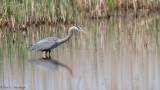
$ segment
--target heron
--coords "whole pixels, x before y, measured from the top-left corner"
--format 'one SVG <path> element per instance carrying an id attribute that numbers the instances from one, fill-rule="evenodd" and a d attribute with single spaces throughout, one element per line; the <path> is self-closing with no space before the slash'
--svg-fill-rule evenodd
<path id="1" fill-rule="evenodd" d="M 82 33 L 86 34 L 88 33 L 83 30 L 83 29 L 76 25 L 77 26 L 74 26 L 70 27 L 68 31 L 68 35 L 64 38 L 60 39 L 56 37 L 51 37 L 45 38 L 39 41 L 27 48 L 28 51 L 34 50 L 38 50 L 44 52 L 45 55 L 47 55 L 48 51 L 50 56 L 51 49 L 53 49 L 64 43 L 69 40 L 72 35 L 74 30 L 77 31 L 82 32 Z"/>

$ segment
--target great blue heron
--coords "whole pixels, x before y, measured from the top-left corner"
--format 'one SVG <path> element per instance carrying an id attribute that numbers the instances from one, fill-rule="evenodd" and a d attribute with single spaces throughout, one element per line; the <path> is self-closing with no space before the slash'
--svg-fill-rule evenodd
<path id="1" fill-rule="evenodd" d="M 78 26 L 73 26 L 69 28 L 67 37 L 60 39 L 56 37 L 51 37 L 45 38 L 39 41 L 33 45 L 32 45 L 26 49 L 29 51 L 34 50 L 39 50 L 43 52 L 45 52 L 45 56 L 49 51 L 49 56 L 52 48 L 53 49 L 67 41 L 71 36 L 72 35 L 72 31 L 75 30 L 82 32 L 86 34 L 88 34 Z"/>

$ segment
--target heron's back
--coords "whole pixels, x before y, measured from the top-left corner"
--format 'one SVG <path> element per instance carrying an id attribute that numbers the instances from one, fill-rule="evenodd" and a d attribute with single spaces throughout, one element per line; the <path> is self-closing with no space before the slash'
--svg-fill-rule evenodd
<path id="1" fill-rule="evenodd" d="M 27 49 L 28 51 L 33 50 L 43 50 L 41 51 L 45 50 L 49 50 L 57 47 L 58 45 L 57 40 L 58 42 L 58 38 L 56 37 L 47 37 L 49 38 L 45 38 L 39 41 L 33 45 L 32 45 L 28 48 Z"/>

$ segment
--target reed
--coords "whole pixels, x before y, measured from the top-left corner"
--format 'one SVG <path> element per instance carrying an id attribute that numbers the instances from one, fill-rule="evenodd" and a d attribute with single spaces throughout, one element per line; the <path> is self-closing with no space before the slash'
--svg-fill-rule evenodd
<path id="1" fill-rule="evenodd" d="M 133 10 L 137 11 L 141 9 L 158 10 L 160 10 L 160 1 L 154 0 L 133 0 L 129 1 L 121 0 L 116 1 L 114 0 L 1 0 L 0 3 L 0 27 L 3 26 L 19 27 L 21 28 L 23 26 L 36 25 L 36 26 L 46 23 L 44 22 L 48 22 L 49 25 L 60 23 L 77 23 L 78 21 L 79 20 L 85 18 L 83 17 L 94 18 L 99 18 L 108 16 L 108 14 L 116 11 L 117 10 L 124 10 L 125 8 L 125 11 L 133 9 Z"/>

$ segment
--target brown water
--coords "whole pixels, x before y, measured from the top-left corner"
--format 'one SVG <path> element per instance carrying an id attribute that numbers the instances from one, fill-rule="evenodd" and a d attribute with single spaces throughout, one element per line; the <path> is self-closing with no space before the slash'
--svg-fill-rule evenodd
<path id="1" fill-rule="evenodd" d="M 84 35 L 78 32 L 74 32 L 74 34 L 69 41 L 62 45 L 52 51 L 50 59 L 46 59 L 42 58 L 42 53 L 38 51 L 27 52 L 26 48 L 43 38 L 51 36 L 55 36 L 61 38 L 65 37 L 67 34 L 67 30 L 71 25 L 58 25 L 50 27 L 46 25 L 37 28 L 35 27 L 28 27 L 27 31 L 14 31 L 8 28 L 0 28 L 0 89 L 39 90 L 160 90 L 160 32 L 160 15 L 143 15 L 136 18 L 124 16 L 125 17 L 110 17 L 109 19 L 97 20 L 84 20 L 78 24 L 83 29 L 88 32 L 88 35 Z"/>

